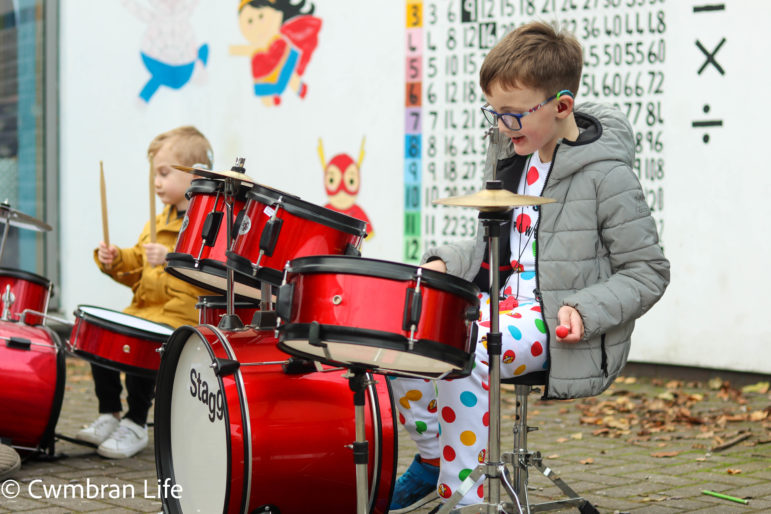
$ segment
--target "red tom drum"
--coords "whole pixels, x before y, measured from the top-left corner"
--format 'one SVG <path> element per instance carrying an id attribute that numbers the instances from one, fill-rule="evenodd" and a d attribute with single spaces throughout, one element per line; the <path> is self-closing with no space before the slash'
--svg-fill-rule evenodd
<path id="1" fill-rule="evenodd" d="M 470 374 L 476 343 L 476 323 L 479 313 L 479 290 L 476 285 L 454 276 L 405 264 L 344 256 L 298 258 L 289 263 L 285 285 L 280 287 L 276 309 L 280 319 L 280 348 L 291 354 L 324 362 L 358 366 L 385 374 L 439 378 L 464 376 Z"/>
<path id="2" fill-rule="evenodd" d="M 217 326 L 219 324 L 221 317 L 227 313 L 227 302 L 225 297 L 221 296 L 200 296 L 196 306 L 199 311 L 199 323 Z M 234 301 L 234 312 L 244 324 L 250 324 L 255 313 L 259 311 L 259 306 L 253 302 L 240 300 Z"/>
<path id="3" fill-rule="evenodd" d="M 290 357 L 277 349 L 273 331 L 250 329 L 226 332 L 209 325 L 196 327 L 184 326 L 177 329 L 165 345 L 157 384 L 154 419 L 156 464 L 159 479 L 181 487 L 181 498 L 169 495 L 162 498 L 165 512 L 271 512 L 285 514 L 304 514 L 308 512 L 356 512 L 355 466 L 352 451 L 345 446 L 356 440 L 353 395 L 341 369 L 288 374 L 283 365 Z M 369 512 L 384 514 L 388 511 L 396 467 L 395 414 L 388 380 L 381 379 L 369 385 L 365 395 L 365 430 L 369 451 Z"/>
<path id="4" fill-rule="evenodd" d="M 167 254 L 166 270 L 171 274 L 183 280 L 205 289 L 224 294 L 227 289 L 226 251 L 230 249 L 227 237 L 227 211 L 225 201 L 224 180 L 197 179 L 192 181 L 186 194 L 190 201 L 177 241 L 174 252 Z M 234 289 L 236 295 L 259 298 L 260 281 L 248 276 L 239 275 L 235 278 Z M 242 183 L 233 197 L 233 215 L 235 218 L 244 208 L 249 187 Z M 232 220 L 232 237 L 236 236 L 237 222 Z"/>
<path id="5" fill-rule="evenodd" d="M 247 201 L 242 221 L 231 251 L 227 252 L 227 265 L 240 275 L 251 277 L 277 285 L 282 281 L 284 267 L 289 260 L 310 255 L 334 255 L 359 254 L 360 245 L 366 235 L 366 222 L 348 216 L 259 185 L 255 185 L 247 194 Z"/>
<path id="6" fill-rule="evenodd" d="M 54 450 L 54 431 L 61 409 L 66 380 L 65 353 L 61 342 L 56 333 L 44 326 L 35 327 L 0 320 L 0 414 L 0 438 L 9 440 L 11 445 L 21 450 L 36 451 L 47 451 L 52 455 Z"/>
<path id="7" fill-rule="evenodd" d="M 69 344 L 73 353 L 95 364 L 124 372 L 154 377 L 160 365 L 160 347 L 173 332 L 173 328 L 141 318 L 109 309 L 85 305 L 80 305 L 74 313 L 75 321 L 71 334 Z"/>
<path id="8" fill-rule="evenodd" d="M 44 277 L 35 274 L 20 270 L 5 268 L 0 268 L 0 298 L 2 302 L 0 316 L 3 320 L 20 321 L 24 310 L 34 311 L 24 316 L 23 322 L 32 325 L 42 325 L 44 320 L 43 316 L 34 314 L 35 313 L 47 314 L 48 303 L 52 292 L 52 283 Z"/>

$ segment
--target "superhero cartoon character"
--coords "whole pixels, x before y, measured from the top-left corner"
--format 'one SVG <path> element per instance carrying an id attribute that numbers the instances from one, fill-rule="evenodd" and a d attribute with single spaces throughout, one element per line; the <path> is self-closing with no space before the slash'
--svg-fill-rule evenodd
<path id="1" fill-rule="evenodd" d="M 365 137 L 362 141 L 358 160 L 354 161 L 348 154 L 341 153 L 336 155 L 327 162 L 325 158 L 322 140 L 319 138 L 318 152 L 324 171 L 324 180 L 328 201 L 325 207 L 366 222 L 367 239 L 374 237 L 374 230 L 371 222 L 364 210 L 356 204 L 357 197 L 361 183 L 360 170 L 364 155 Z"/>
<path id="2" fill-rule="evenodd" d="M 240 32 L 250 44 L 244 45 L 232 45 L 229 52 L 233 55 L 250 56 L 255 95 L 260 97 L 265 106 L 280 105 L 281 96 L 288 86 L 302 98 L 307 95 L 308 85 L 301 79 L 318 43 L 318 35 L 322 22 L 320 18 L 312 16 L 315 7 L 311 4 L 305 13 L 307 0 L 301 0 L 295 3 L 290 0 L 239 0 L 238 16 Z"/>
<path id="3" fill-rule="evenodd" d="M 148 27 L 141 42 L 140 53 L 143 63 L 150 74 L 149 79 L 138 96 L 147 104 L 162 85 L 173 89 L 180 89 L 189 82 L 194 75 L 202 76 L 208 60 L 209 44 L 197 45 L 190 20 L 199 0 L 159 0 L 151 2 L 149 8 L 133 0 L 122 0 L 124 7 Z"/>

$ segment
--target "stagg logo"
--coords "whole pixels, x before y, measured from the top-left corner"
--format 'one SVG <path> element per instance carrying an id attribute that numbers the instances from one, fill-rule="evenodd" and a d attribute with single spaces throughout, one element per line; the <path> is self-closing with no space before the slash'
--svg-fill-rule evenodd
<path id="1" fill-rule="evenodd" d="M 222 420 L 224 416 L 224 399 L 222 391 L 218 388 L 216 393 L 211 391 L 208 382 L 202 378 L 200 374 L 194 369 L 190 369 L 190 377 L 191 385 L 189 390 L 192 397 L 196 398 L 202 403 L 207 406 L 209 414 L 208 415 L 209 421 L 214 423 L 215 419 Z"/>

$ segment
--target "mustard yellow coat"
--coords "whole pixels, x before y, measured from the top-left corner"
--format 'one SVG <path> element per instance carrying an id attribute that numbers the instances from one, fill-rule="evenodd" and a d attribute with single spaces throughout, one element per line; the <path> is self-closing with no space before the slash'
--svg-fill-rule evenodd
<path id="1" fill-rule="evenodd" d="M 150 242 L 150 229 L 148 221 L 135 246 L 127 248 L 120 248 L 118 256 L 113 262 L 111 269 L 107 270 L 98 260 L 96 249 L 94 253 L 94 258 L 101 271 L 120 283 L 130 287 L 133 292 L 132 302 L 123 312 L 158 323 L 162 323 L 175 328 L 182 325 L 198 325 L 198 315 L 196 305 L 199 296 L 211 293 L 174 277 L 165 271 L 163 265 L 151 266 L 146 260 L 143 245 Z M 165 246 L 170 252 L 174 251 L 178 234 L 184 217 L 179 217 L 176 207 L 167 206 L 156 218 L 156 242 Z"/>

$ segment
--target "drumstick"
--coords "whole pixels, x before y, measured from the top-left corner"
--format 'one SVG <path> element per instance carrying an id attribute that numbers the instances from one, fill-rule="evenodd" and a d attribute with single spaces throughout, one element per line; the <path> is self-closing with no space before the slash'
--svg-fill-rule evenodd
<path id="1" fill-rule="evenodd" d="M 103 168 L 103 161 L 100 160 L 100 186 L 101 208 L 102 218 L 103 240 L 108 249 L 110 248 L 108 221 L 105 180 Z M 111 266 L 105 264 L 105 269 L 110 269 Z"/>
<path id="2" fill-rule="evenodd" d="M 150 243 L 156 243 L 156 210 L 155 197 L 156 195 L 154 181 L 154 177 L 153 158 L 150 157 L 149 191 L 150 195 Z"/>

